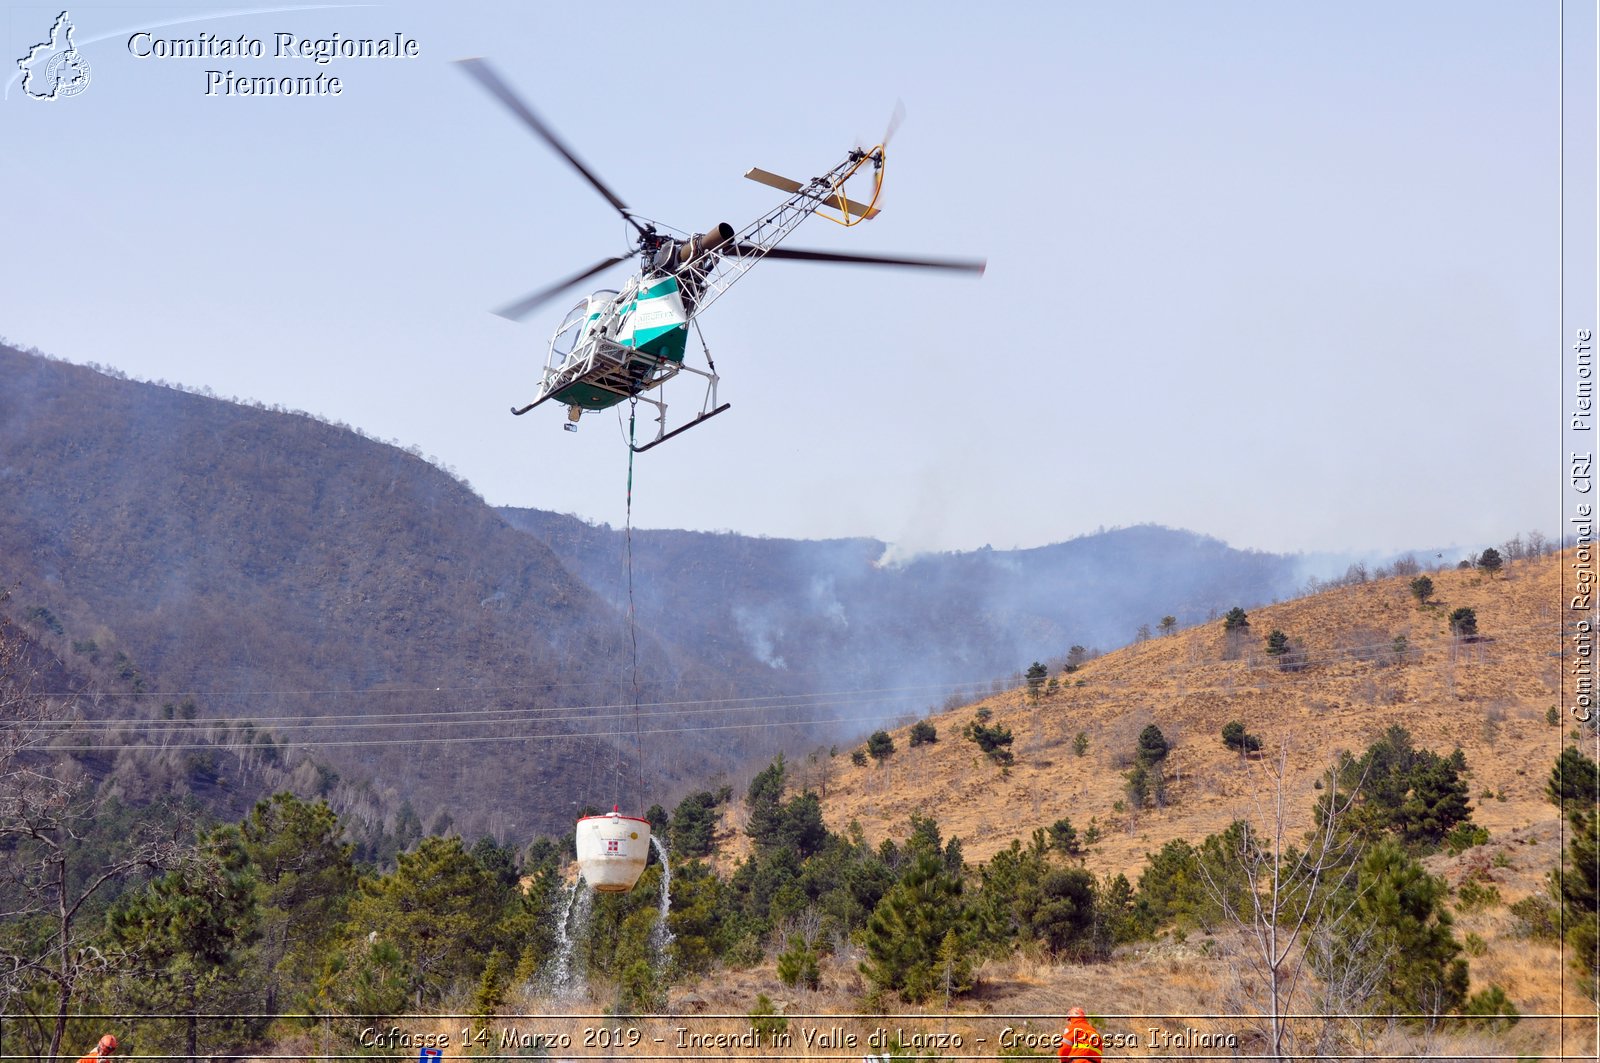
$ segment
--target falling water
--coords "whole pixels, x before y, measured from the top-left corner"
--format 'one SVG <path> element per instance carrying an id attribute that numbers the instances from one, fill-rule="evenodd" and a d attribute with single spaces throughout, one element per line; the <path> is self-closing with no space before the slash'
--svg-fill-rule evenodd
<path id="1" fill-rule="evenodd" d="M 556 996 L 564 995 L 570 978 L 572 942 L 569 932 L 569 925 L 578 889 L 577 882 L 565 885 L 566 902 L 563 907 L 556 928 L 556 950 L 553 967 L 550 976 L 551 988 Z"/>
<path id="2" fill-rule="evenodd" d="M 564 887 L 567 900 L 556 929 L 557 943 L 555 962 L 550 978 L 552 994 L 558 999 L 570 998 L 583 989 L 583 980 L 574 967 L 574 944 L 585 937 L 592 908 L 592 892 L 581 877 Z"/>
<path id="3" fill-rule="evenodd" d="M 667 960 L 667 951 L 674 937 L 668 925 L 668 917 L 670 906 L 670 887 L 671 875 L 666 846 L 653 831 L 650 836 L 651 844 L 655 849 L 661 865 L 660 889 L 658 907 L 658 918 L 651 934 L 651 940 L 655 960 L 658 970 L 664 968 Z"/>

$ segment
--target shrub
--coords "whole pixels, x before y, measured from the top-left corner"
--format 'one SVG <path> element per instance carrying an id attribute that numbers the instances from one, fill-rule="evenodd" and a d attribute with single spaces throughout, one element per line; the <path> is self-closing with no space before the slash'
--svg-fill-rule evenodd
<path id="1" fill-rule="evenodd" d="M 1142 762 L 1136 764 L 1124 776 L 1126 782 L 1125 791 L 1129 806 L 1136 809 L 1143 808 L 1149 802 L 1151 791 L 1151 774 L 1148 767 Z"/>
<path id="2" fill-rule="evenodd" d="M 1226 747 L 1237 751 L 1244 755 L 1259 751 L 1262 744 L 1261 740 L 1258 736 L 1247 733 L 1242 722 L 1232 721 L 1224 726 L 1221 731 L 1221 739 Z"/>
<path id="3" fill-rule="evenodd" d="M 1451 855 L 1458 855 L 1469 848 L 1486 844 L 1490 837 L 1488 829 L 1464 821 L 1459 823 L 1445 836 L 1445 844 Z"/>
<path id="4" fill-rule="evenodd" d="M 1062 818 L 1050 826 L 1049 833 L 1052 846 L 1068 855 L 1076 855 L 1082 852 L 1076 830 L 1067 818 Z"/>
<path id="5" fill-rule="evenodd" d="M 1457 891 L 1457 909 L 1462 912 L 1468 912 L 1490 907 L 1501 903 L 1502 897 L 1497 887 L 1492 884 L 1486 884 L 1476 879 L 1469 879 L 1461 884 Z"/>
<path id="6" fill-rule="evenodd" d="M 775 1005 L 765 993 L 759 993 L 755 1004 L 749 1016 L 749 1024 L 753 1032 L 759 1037 L 764 1037 L 770 1045 L 775 1035 L 783 1033 L 787 1030 L 788 1022 L 786 1017 L 778 1014 Z"/>
<path id="7" fill-rule="evenodd" d="M 1474 609 L 1468 607 L 1459 607 L 1450 614 L 1449 621 L 1450 631 L 1457 636 L 1469 637 L 1477 634 L 1477 622 Z"/>
<path id="8" fill-rule="evenodd" d="M 963 731 L 963 736 L 977 745 L 994 762 L 1003 766 L 1011 764 L 1014 758 L 1009 748 L 1013 740 L 1013 735 L 1009 728 L 997 724 L 992 727 L 976 720 L 966 725 Z"/>
<path id="9" fill-rule="evenodd" d="M 1435 589 L 1434 584 L 1430 577 L 1422 574 L 1410 580 L 1409 589 L 1420 605 L 1425 604 L 1433 596 Z"/>
<path id="10" fill-rule="evenodd" d="M 1517 936 L 1539 941 L 1557 942 L 1561 937 L 1558 913 L 1554 904 L 1547 895 L 1533 894 L 1509 906 L 1509 910 L 1517 921 L 1514 932 Z"/>
<path id="11" fill-rule="evenodd" d="M 29 622 L 45 628 L 54 634 L 59 635 L 64 634 L 65 628 L 51 610 L 41 605 L 33 605 L 26 610 L 25 617 Z"/>
<path id="12" fill-rule="evenodd" d="M 1520 1017 L 1518 1010 L 1499 985 L 1492 985 L 1467 999 L 1463 1012 L 1467 1016 L 1476 1017 L 1475 1024 L 1492 1031 L 1502 1031 L 1516 1024 Z"/>
<path id="13" fill-rule="evenodd" d="M 923 745 L 937 743 L 937 728 L 927 720 L 922 720 L 917 722 L 911 727 L 909 737 L 909 745 L 914 748 Z"/>
<path id="14" fill-rule="evenodd" d="M 790 947 L 778 957 L 776 971 L 779 980 L 786 986 L 803 988 L 814 991 L 820 987 L 820 970 L 817 954 L 801 939 L 796 937 Z"/>

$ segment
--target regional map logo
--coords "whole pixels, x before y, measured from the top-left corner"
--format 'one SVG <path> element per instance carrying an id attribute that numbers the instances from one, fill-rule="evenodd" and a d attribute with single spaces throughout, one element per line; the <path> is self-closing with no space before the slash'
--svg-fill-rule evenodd
<path id="1" fill-rule="evenodd" d="M 87 88 L 90 80 L 90 66 L 73 44 L 74 28 L 67 11 L 63 11 L 56 20 L 46 41 L 34 46 L 16 63 L 22 72 L 21 87 L 25 94 L 34 99 L 50 101 L 80 94 Z"/>

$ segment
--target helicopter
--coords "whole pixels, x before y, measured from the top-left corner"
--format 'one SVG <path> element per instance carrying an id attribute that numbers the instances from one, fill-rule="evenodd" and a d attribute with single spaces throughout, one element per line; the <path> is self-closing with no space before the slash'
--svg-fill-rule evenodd
<path id="1" fill-rule="evenodd" d="M 510 411 L 519 417 L 552 400 L 567 405 L 567 431 L 576 431 L 581 414 L 612 408 L 625 401 L 648 403 L 656 411 L 654 436 L 641 444 L 630 437 L 630 449 L 640 454 L 731 408 L 717 399 L 719 376 L 702 335 L 703 367 L 689 363 L 690 328 L 699 334 L 698 317 L 758 262 L 768 259 L 882 266 L 982 274 L 986 263 L 980 259 L 893 256 L 782 248 L 778 244 L 813 213 L 850 228 L 878 216 L 887 142 L 899 120 L 898 109 L 882 142 L 870 149 L 855 147 L 823 175 L 801 182 L 754 167 L 744 177 L 785 193 L 787 199 L 740 230 L 723 221 L 702 233 L 678 233 L 636 214 L 569 148 L 553 129 L 480 57 L 457 63 L 598 192 L 635 232 L 634 248 L 592 264 L 495 311 L 509 320 L 521 321 L 551 300 L 628 259 L 637 259 L 637 271 L 618 288 L 596 290 L 576 301 L 550 338 L 545 364 L 533 401 Z M 698 377 L 705 391 L 697 414 L 670 428 L 663 385 L 681 373 Z M 871 193 L 866 204 L 850 198 L 844 186 L 870 167 Z"/>

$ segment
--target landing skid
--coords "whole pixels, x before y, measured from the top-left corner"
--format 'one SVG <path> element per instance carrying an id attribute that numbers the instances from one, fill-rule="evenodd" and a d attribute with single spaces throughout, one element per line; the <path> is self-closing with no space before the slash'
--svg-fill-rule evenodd
<path id="1" fill-rule="evenodd" d="M 672 438 L 681 434 L 730 408 L 731 403 L 725 403 L 707 412 L 700 415 L 693 420 L 673 430 L 660 435 L 652 441 L 642 446 L 631 446 L 634 453 L 642 453 Z"/>
<path id="2" fill-rule="evenodd" d="M 513 406 L 510 412 L 516 416 L 521 416 L 531 411 L 552 397 L 549 393 L 525 406 L 518 408 Z"/>
<path id="3" fill-rule="evenodd" d="M 644 394 L 634 396 L 635 401 L 649 404 L 656 409 L 655 425 L 656 429 L 655 438 L 641 445 L 633 444 L 631 427 L 629 444 L 634 453 L 642 453 L 727 410 L 731 404 L 727 403 L 717 404 L 717 386 L 720 379 L 714 371 L 705 371 L 689 365 L 683 365 L 678 368 L 683 372 L 702 378 L 706 386 L 700 413 L 692 419 L 672 430 L 667 430 L 667 404 L 663 400 Z"/>

